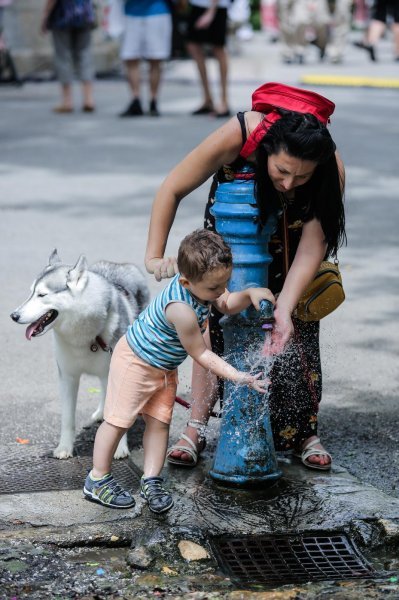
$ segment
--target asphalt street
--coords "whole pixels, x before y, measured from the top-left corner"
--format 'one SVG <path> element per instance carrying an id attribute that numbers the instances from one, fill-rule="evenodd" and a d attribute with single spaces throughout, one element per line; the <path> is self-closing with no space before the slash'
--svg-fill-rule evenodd
<path id="1" fill-rule="evenodd" d="M 120 119 L 116 116 L 128 102 L 127 86 L 122 79 L 96 82 L 97 113 L 91 114 L 54 115 L 50 109 L 59 101 L 56 82 L 1 88 L 0 236 L 2 248 L 0 255 L 2 356 L 0 368 L 0 444 L 3 457 L 15 451 L 17 437 L 50 448 L 56 445 L 59 425 L 57 378 L 51 335 L 27 342 L 23 327 L 12 322 L 8 315 L 28 296 L 30 283 L 46 264 L 50 252 L 56 247 L 63 261 L 73 264 L 81 253 L 92 263 L 99 259 L 134 262 L 142 266 L 152 197 L 166 174 L 192 147 L 220 124 L 214 118 L 189 116 L 200 102 L 198 83 L 191 61 L 168 64 L 160 104 L 161 118 Z M 398 496 L 397 358 L 399 333 L 397 304 L 398 272 L 399 175 L 398 170 L 398 88 L 315 87 L 337 104 L 330 129 L 347 168 L 346 198 L 348 245 L 339 253 L 347 299 L 341 308 L 322 323 L 322 355 L 324 374 L 324 393 L 320 417 L 320 433 L 334 460 L 353 474 L 394 496 Z M 230 91 L 232 112 L 249 108 L 251 91 L 267 80 L 299 85 L 304 75 L 329 72 L 380 77 L 397 77 L 399 66 L 391 61 L 389 44 L 383 47 L 381 64 L 371 66 L 360 52 L 350 48 L 344 66 L 320 65 L 312 53 L 304 66 L 281 66 L 276 47 L 258 37 L 243 48 L 243 54 L 232 59 Z M 203 185 L 180 205 L 168 246 L 168 253 L 175 253 L 180 240 L 187 233 L 201 225 L 208 184 Z M 77 415 L 78 430 L 95 409 L 96 395 L 90 391 L 95 383 L 83 380 L 80 391 Z M 181 393 L 189 393 L 189 363 L 182 369 Z M 176 435 L 186 414 L 177 407 L 172 437 Z M 162 285 L 148 277 L 152 294 Z"/>

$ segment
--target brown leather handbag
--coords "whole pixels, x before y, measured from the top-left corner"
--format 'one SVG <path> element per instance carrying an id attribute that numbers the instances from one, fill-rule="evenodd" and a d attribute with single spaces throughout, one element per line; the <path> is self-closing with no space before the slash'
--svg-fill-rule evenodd
<path id="1" fill-rule="evenodd" d="M 324 261 L 321 264 L 319 270 L 314 279 L 302 295 L 294 312 L 294 316 L 303 321 L 307 322 L 320 320 L 335 310 L 345 299 L 345 295 L 343 287 L 341 274 L 339 270 L 337 258 L 334 262 Z M 284 256 L 285 276 L 288 272 L 289 266 L 289 248 L 288 227 L 285 210 L 283 214 L 284 244 Z"/>

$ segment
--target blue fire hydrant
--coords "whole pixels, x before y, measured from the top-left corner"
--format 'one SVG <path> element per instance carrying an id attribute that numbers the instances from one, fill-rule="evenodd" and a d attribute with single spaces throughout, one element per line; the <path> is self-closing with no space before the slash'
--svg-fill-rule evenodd
<path id="1" fill-rule="evenodd" d="M 223 414 L 218 443 L 210 475 L 214 480 L 243 486 L 276 481 L 282 474 L 278 467 L 273 442 L 268 405 L 268 394 L 259 393 L 247 386 L 238 386 L 226 380 L 224 389 Z M 254 181 L 245 179 L 220 184 L 216 192 L 215 203 L 210 211 L 215 216 L 216 230 L 230 246 L 233 256 L 233 270 L 229 285 L 229 291 L 236 291 L 251 287 L 268 287 L 268 266 L 272 259 L 268 251 L 268 243 L 276 225 L 276 218 L 272 215 L 263 229 L 259 222 L 259 212 L 254 194 Z M 255 373 L 260 371 L 255 364 L 262 350 L 266 330 L 272 327 L 273 309 L 271 303 L 264 300 L 260 312 L 251 307 L 237 315 L 223 317 L 220 322 L 223 329 L 226 359 L 239 371 L 248 371 L 254 367 Z"/>

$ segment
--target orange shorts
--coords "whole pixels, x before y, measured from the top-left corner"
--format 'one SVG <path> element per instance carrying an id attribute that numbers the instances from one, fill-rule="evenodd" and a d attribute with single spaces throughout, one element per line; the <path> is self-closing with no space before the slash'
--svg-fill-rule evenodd
<path id="1" fill-rule="evenodd" d="M 162 422 L 169 424 L 171 420 L 177 389 L 177 369 L 172 371 L 164 370 L 151 366 L 136 355 L 129 345 L 124 335 L 116 344 L 111 361 L 104 412 L 104 420 L 113 425 L 124 428 L 129 428 L 135 421 L 138 414 L 146 414 L 157 419 Z"/>

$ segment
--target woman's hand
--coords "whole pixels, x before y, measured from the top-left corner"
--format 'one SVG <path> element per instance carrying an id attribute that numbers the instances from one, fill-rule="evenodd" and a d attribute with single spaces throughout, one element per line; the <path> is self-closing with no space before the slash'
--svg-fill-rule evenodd
<path id="1" fill-rule="evenodd" d="M 149 273 L 154 274 L 156 280 L 160 281 L 163 279 L 170 278 L 177 274 L 178 270 L 177 261 L 175 257 L 165 257 L 161 258 L 153 258 L 146 261 L 146 268 Z"/>
<path id="2" fill-rule="evenodd" d="M 277 306 L 274 311 L 275 322 L 271 334 L 270 355 L 274 355 L 282 353 L 294 334 L 294 327 L 290 313 L 281 309 Z"/>
<path id="3" fill-rule="evenodd" d="M 202 14 L 198 19 L 195 24 L 195 29 L 205 29 L 209 28 L 215 17 L 216 12 L 215 8 L 211 7 Z"/>

